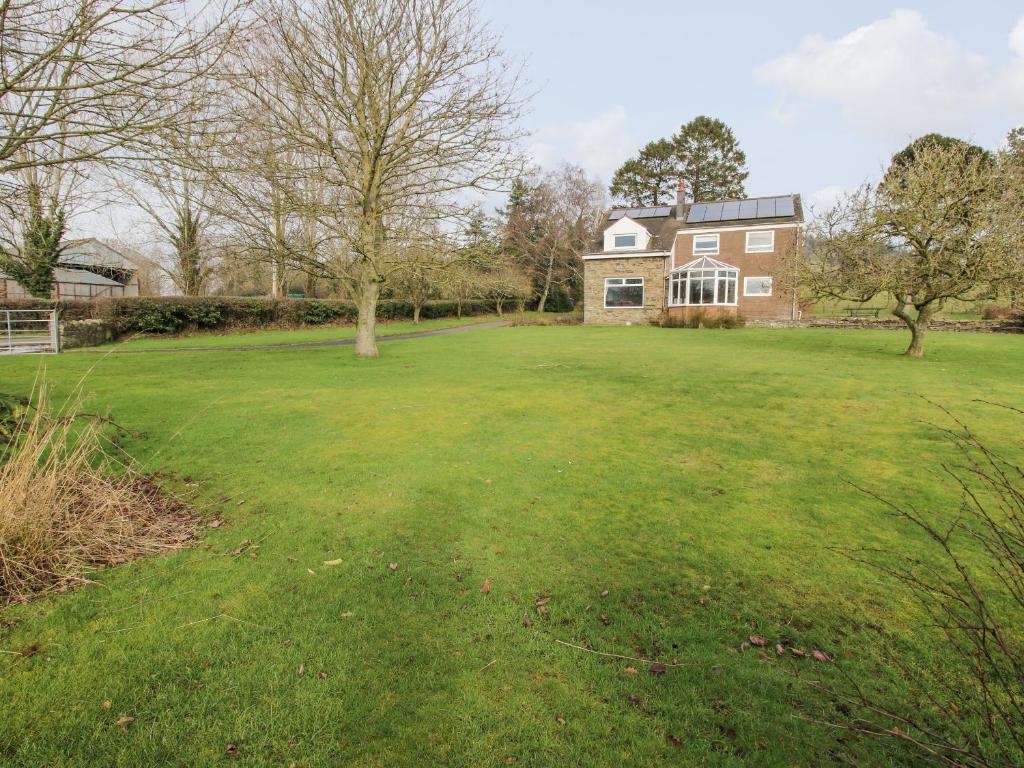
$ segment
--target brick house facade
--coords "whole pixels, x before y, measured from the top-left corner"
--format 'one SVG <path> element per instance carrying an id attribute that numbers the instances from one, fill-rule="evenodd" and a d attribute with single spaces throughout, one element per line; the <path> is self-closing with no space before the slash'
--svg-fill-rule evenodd
<path id="1" fill-rule="evenodd" d="M 590 324 L 649 324 L 670 316 L 702 314 L 738 314 L 751 319 L 779 320 L 799 318 L 799 310 L 791 292 L 782 288 L 785 269 L 791 268 L 792 258 L 802 246 L 803 213 L 799 195 L 706 203 L 686 203 L 682 184 L 676 206 L 612 210 L 591 252 L 584 256 L 584 322 Z"/>

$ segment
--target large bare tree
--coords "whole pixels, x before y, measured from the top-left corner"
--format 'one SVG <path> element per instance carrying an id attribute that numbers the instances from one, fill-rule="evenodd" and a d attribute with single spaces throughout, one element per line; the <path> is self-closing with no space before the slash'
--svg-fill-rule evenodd
<path id="1" fill-rule="evenodd" d="M 964 143 L 923 142 L 915 147 L 912 159 L 896 163 L 879 186 L 864 185 L 817 219 L 811 230 L 813 246 L 810 257 L 802 262 L 801 280 L 812 296 L 864 301 L 878 295 L 890 295 L 894 301 L 893 314 L 906 324 L 912 335 L 906 354 L 915 358 L 923 355 L 925 335 L 931 320 L 949 299 L 974 300 L 994 297 L 1020 279 L 1024 249 L 1024 212 L 1015 180 L 990 156 Z"/>
<path id="2" fill-rule="evenodd" d="M 243 88 L 273 132 L 294 151 L 295 177 L 315 178 L 323 196 L 317 201 L 301 194 L 302 184 L 290 185 L 297 209 L 316 210 L 334 254 L 331 271 L 358 305 L 357 356 L 376 356 L 375 315 L 380 288 L 403 263 L 402 243 L 411 238 L 405 227 L 428 229 L 431 223 L 459 215 L 467 189 L 495 189 L 519 169 L 517 120 L 522 104 L 518 76 L 502 53 L 498 39 L 480 22 L 474 0 L 267 0 L 259 8 L 264 33 L 238 72 L 237 88 Z"/>

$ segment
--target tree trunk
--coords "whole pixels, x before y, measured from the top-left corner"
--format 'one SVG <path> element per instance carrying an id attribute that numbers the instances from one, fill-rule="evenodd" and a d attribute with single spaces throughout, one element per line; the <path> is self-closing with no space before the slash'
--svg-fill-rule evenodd
<path id="1" fill-rule="evenodd" d="M 911 312 L 912 305 L 908 299 L 898 300 L 897 307 L 893 310 L 893 314 L 902 320 L 908 327 L 912 335 L 911 342 L 904 354 L 911 357 L 920 358 L 924 356 L 924 339 L 931 319 L 937 308 L 930 302 L 918 307 L 916 318 Z"/>
<path id="2" fill-rule="evenodd" d="M 456 303 L 457 303 L 457 318 L 460 319 L 462 318 L 462 300 L 458 299 Z"/>
<path id="3" fill-rule="evenodd" d="M 545 277 L 544 287 L 539 300 L 537 310 L 540 314 L 545 311 L 545 306 L 550 290 L 553 274 L 554 252 L 552 251 L 549 256 Z"/>
<path id="4" fill-rule="evenodd" d="M 418 325 L 420 321 L 421 305 L 415 303 L 414 308 L 413 317 L 413 321 L 414 325 Z"/>
<path id="5" fill-rule="evenodd" d="M 378 357 L 379 353 L 375 339 L 376 309 L 379 292 L 379 283 L 367 274 L 360 280 L 360 291 L 357 301 L 358 316 L 355 355 L 362 357 Z"/>
<path id="6" fill-rule="evenodd" d="M 501 299 L 497 299 L 495 304 L 496 308 L 496 312 L 499 317 L 503 317 L 503 302 Z"/>

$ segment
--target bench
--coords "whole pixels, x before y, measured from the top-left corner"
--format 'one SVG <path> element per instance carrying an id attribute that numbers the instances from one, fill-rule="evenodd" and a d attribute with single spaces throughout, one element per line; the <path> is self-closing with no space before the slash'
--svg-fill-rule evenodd
<path id="1" fill-rule="evenodd" d="M 876 318 L 880 317 L 881 308 L 851 307 L 853 308 L 846 308 L 845 311 L 847 317 L 867 317 L 872 316 Z"/>

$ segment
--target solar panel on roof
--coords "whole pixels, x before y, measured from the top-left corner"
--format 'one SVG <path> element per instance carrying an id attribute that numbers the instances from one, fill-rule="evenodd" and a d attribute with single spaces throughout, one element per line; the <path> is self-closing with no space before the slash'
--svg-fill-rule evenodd
<path id="1" fill-rule="evenodd" d="M 706 204 L 692 204 L 687 219 L 687 223 L 698 223 L 703 222 L 707 207 Z"/>
<path id="2" fill-rule="evenodd" d="M 795 207 L 792 195 L 783 197 L 776 198 L 776 216 L 791 216 L 795 215 Z"/>
<path id="3" fill-rule="evenodd" d="M 705 214 L 704 221 L 708 222 L 721 221 L 724 205 L 723 203 L 709 203 L 707 206 L 707 211 Z"/>
<path id="4" fill-rule="evenodd" d="M 741 219 L 752 219 L 757 217 L 757 200 L 744 200 L 740 202 L 740 206 L 738 218 Z"/>
<path id="5" fill-rule="evenodd" d="M 657 207 L 655 215 L 659 217 L 669 216 L 671 213 L 671 207 Z"/>
<path id="6" fill-rule="evenodd" d="M 616 220 L 621 219 L 625 215 L 625 211 L 618 210 L 620 211 L 612 211 L 609 215 L 608 220 Z"/>
<path id="7" fill-rule="evenodd" d="M 768 218 L 776 216 L 776 204 L 775 197 L 757 200 L 757 218 Z"/>
<path id="8" fill-rule="evenodd" d="M 740 205 L 739 201 L 731 201 L 723 204 L 722 220 L 725 221 L 738 219 L 739 215 Z"/>

